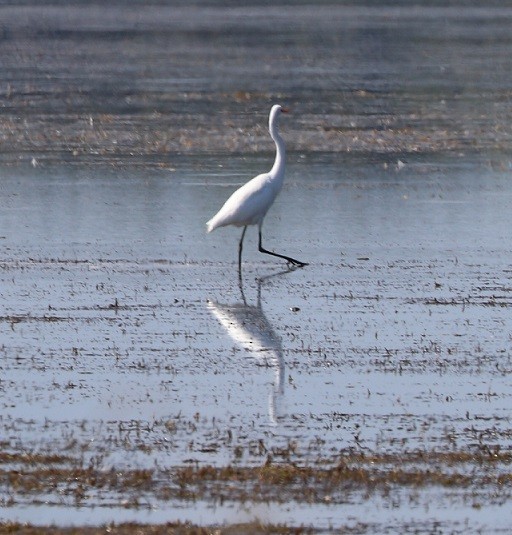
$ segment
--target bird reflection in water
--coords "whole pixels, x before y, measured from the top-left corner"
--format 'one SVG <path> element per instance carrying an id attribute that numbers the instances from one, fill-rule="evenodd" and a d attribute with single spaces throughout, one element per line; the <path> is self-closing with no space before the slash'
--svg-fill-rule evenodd
<path id="1" fill-rule="evenodd" d="M 234 342 L 250 353 L 259 365 L 274 369 L 274 379 L 272 389 L 269 395 L 268 407 L 269 417 L 272 424 L 277 424 L 279 416 L 279 405 L 284 393 L 284 382 L 285 368 L 281 340 L 274 330 L 263 312 L 261 302 L 261 292 L 262 286 L 266 280 L 287 274 L 294 270 L 294 268 L 257 279 L 257 305 L 248 305 L 245 296 L 241 277 L 239 283 L 242 301 L 234 304 L 222 304 L 209 300 L 206 305 L 210 311 L 225 329 Z"/>

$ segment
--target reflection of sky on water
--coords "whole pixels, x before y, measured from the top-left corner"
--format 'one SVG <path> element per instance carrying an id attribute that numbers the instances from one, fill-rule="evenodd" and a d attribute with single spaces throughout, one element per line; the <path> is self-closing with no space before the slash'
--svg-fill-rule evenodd
<path id="1" fill-rule="evenodd" d="M 311 263 L 309 267 L 257 283 L 258 279 L 284 266 L 257 253 L 255 229 L 248 229 L 244 274 L 244 299 L 238 286 L 237 259 L 238 228 L 206 236 L 204 222 L 214 206 L 267 159 L 232 161 L 232 175 L 219 179 L 216 159 L 202 161 L 202 176 L 184 167 L 173 173 L 77 175 L 60 171 L 6 172 L 0 185 L 2 317 L 0 354 L 2 358 L 1 420 L 10 442 L 28 448 L 61 450 L 73 438 L 86 446 L 85 455 L 102 453 L 106 464 L 153 466 L 155 459 L 162 466 L 190 461 L 221 465 L 233 462 L 233 449 L 239 447 L 242 464 L 259 465 L 269 452 L 286 450 L 292 442 L 304 463 L 351 448 L 380 452 L 452 447 L 471 447 L 484 437 L 487 445 L 506 445 L 510 426 L 510 273 L 512 184 L 505 156 L 496 167 L 475 159 L 442 159 L 427 165 L 423 157 L 409 158 L 401 169 L 380 162 L 309 156 L 291 161 L 286 184 L 264 225 L 269 248 L 283 247 Z M 263 457 L 250 446 L 262 440 L 265 450 Z M 165 423 L 172 421 L 177 431 L 170 433 Z"/>

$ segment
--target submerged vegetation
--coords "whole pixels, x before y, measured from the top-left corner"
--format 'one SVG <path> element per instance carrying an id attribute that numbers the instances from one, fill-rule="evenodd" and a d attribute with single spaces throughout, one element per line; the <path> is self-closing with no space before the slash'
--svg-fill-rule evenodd
<path id="1" fill-rule="evenodd" d="M 404 452 L 400 455 L 366 455 L 359 453 L 343 454 L 336 465 L 319 461 L 313 466 L 302 466 L 292 463 L 273 464 L 270 460 L 257 467 L 231 466 L 186 466 L 163 470 L 119 470 L 88 466 L 67 456 L 4 452 L 0 456 L 0 484 L 3 497 L 2 507 L 43 503 L 51 506 L 66 503 L 93 507 L 106 500 L 114 507 L 148 508 L 167 501 L 177 507 L 184 503 L 205 502 L 213 504 L 299 503 L 332 505 L 345 503 L 350 496 L 358 495 L 364 500 L 374 492 L 393 500 L 399 490 L 403 500 L 414 500 L 416 491 L 430 487 L 444 487 L 464 500 L 469 500 L 474 508 L 480 508 L 485 495 L 492 496 L 492 501 L 503 503 L 512 497 L 512 452 Z M 268 534 L 276 533 L 291 534 L 323 532 L 310 526 L 296 525 L 280 525 L 254 521 L 240 524 L 201 526 L 181 522 L 150 525 L 131 523 L 111 524 L 99 527 L 40 527 L 11 522 L 0 524 L 0 534 L 97 535 L 105 533 L 121 535 L 155 535 L 159 534 L 192 535 L 212 534 L 229 535 L 237 533 Z M 361 522 L 346 529 L 347 533 L 372 533 L 375 527 Z"/>
<path id="2" fill-rule="evenodd" d="M 176 467 L 167 469 L 148 469 L 126 470 L 106 469 L 100 466 L 83 466 L 83 462 L 65 456 L 32 454 L 1 454 L 0 480 L 4 505 L 10 506 L 19 502 L 38 503 L 42 494 L 46 503 L 57 503 L 64 497 L 70 497 L 77 504 L 88 501 L 99 491 L 108 493 L 109 499 L 117 502 L 145 506 L 153 500 L 173 501 L 190 500 L 207 500 L 213 503 L 226 501 L 241 502 L 320 502 L 335 503 L 346 498 L 346 492 L 381 492 L 394 486 L 418 488 L 430 486 L 448 487 L 465 491 L 472 489 L 479 490 L 491 486 L 505 493 L 512 493 L 512 472 L 509 468 L 512 463 L 512 452 L 467 453 L 469 452 L 416 452 L 397 455 L 366 455 L 359 453 L 341 455 L 335 466 L 329 461 L 318 461 L 313 465 L 301 466 L 295 463 L 274 463 L 269 460 L 260 466 L 250 467 L 233 465 L 218 467 L 209 465 Z"/>

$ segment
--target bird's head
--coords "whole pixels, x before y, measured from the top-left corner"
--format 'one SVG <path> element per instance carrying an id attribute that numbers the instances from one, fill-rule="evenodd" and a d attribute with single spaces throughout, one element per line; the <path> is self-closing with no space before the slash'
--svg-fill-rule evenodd
<path id="1" fill-rule="evenodd" d="M 278 115 L 281 113 L 288 113 L 289 111 L 289 109 L 282 106 L 278 104 L 276 104 L 272 106 L 270 114 L 271 115 L 275 114 Z"/>
<path id="2" fill-rule="evenodd" d="M 280 105 L 277 104 L 272 106 L 269 117 L 269 129 L 271 130 L 273 125 L 277 123 L 276 122 L 279 116 L 283 113 L 287 113 L 289 112 L 288 108 L 286 108 Z"/>

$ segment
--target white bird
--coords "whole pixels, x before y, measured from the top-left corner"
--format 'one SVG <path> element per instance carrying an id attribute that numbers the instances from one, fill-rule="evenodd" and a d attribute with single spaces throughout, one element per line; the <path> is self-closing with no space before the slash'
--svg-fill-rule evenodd
<path id="1" fill-rule="evenodd" d="M 210 232 L 220 227 L 231 225 L 244 227 L 239 244 L 239 270 L 241 274 L 241 263 L 243 242 L 248 225 L 258 225 L 259 233 L 259 252 L 282 258 L 294 266 L 302 267 L 308 264 L 287 256 L 266 250 L 262 245 L 262 226 L 264 217 L 282 188 L 285 172 L 285 146 L 284 141 L 278 132 L 277 124 L 280 114 L 289 111 L 279 105 L 273 105 L 269 117 L 269 132 L 276 145 L 276 155 L 274 165 L 269 172 L 258 175 L 234 192 L 228 199 L 216 215 L 207 222 L 207 231 Z"/>

